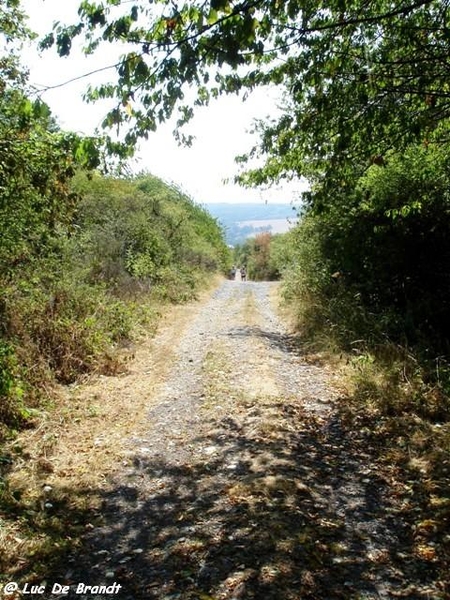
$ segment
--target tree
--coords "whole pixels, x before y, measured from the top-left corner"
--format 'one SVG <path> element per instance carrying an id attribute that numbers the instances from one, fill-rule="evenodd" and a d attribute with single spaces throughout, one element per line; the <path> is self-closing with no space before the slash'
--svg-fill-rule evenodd
<path id="1" fill-rule="evenodd" d="M 128 131 L 125 141 L 129 147 L 175 113 L 180 127 L 191 118 L 196 105 L 204 105 L 219 94 L 237 92 L 265 84 L 284 85 L 288 95 L 286 112 L 277 123 L 264 127 L 260 150 L 268 156 L 266 167 L 243 178 L 246 183 L 259 183 L 289 175 L 303 175 L 334 180 L 342 178 L 342 170 L 350 165 L 366 166 L 371 159 L 381 161 L 387 149 L 427 137 L 449 114 L 450 89 L 448 85 L 450 37 L 447 21 L 448 0 L 403 0 L 395 5 L 385 0 L 351 2 L 304 0 L 223 0 L 176 2 L 107 0 L 101 3 L 84 0 L 79 7 L 79 23 L 64 27 L 60 25 L 43 41 L 44 48 L 56 44 L 60 55 L 68 55 L 74 36 L 85 34 L 87 54 L 92 53 L 102 43 L 123 44 L 124 53 L 117 66 L 115 82 L 88 90 L 88 99 L 116 98 L 117 106 L 105 117 L 104 126 L 126 125 Z"/>
<path id="2" fill-rule="evenodd" d="M 7 0 L 0 5 L 0 38 L 3 42 L 3 47 L 0 57 L 0 94 L 3 94 L 7 86 L 17 85 L 23 84 L 25 80 L 25 74 L 20 67 L 17 56 L 15 52 L 22 41 L 32 38 L 33 34 L 26 26 L 26 18 L 25 14 L 20 8 L 20 0 Z"/>
<path id="3" fill-rule="evenodd" d="M 77 167 L 94 167 L 100 164 L 96 141 L 92 138 L 81 138 L 74 134 L 60 131 L 47 105 L 39 99 L 31 99 L 27 84 L 27 75 L 20 66 L 18 51 L 22 42 L 34 36 L 26 25 L 26 16 L 21 9 L 19 0 L 6 0 L 0 7 L 0 38 L 3 42 L 3 52 L 0 58 L 0 221 L 2 229 L 0 240 L 0 279 L 16 268 L 45 253 L 51 246 L 51 238 L 60 235 L 59 228 L 70 223 L 74 210 L 74 197 L 69 188 L 69 183 Z"/>
<path id="4" fill-rule="evenodd" d="M 446 238 L 448 209 L 427 185 L 432 180 L 441 192 L 447 185 L 448 171 L 441 167 L 430 176 L 429 161 L 436 161 L 440 150 L 448 145 L 450 121 L 450 53 L 449 0 L 376 0 L 369 2 L 362 0 L 230 0 L 154 2 L 109 0 L 105 3 L 82 2 L 79 22 L 70 28 L 57 27 L 43 45 L 57 44 L 60 54 L 68 54 L 73 36 L 84 34 L 90 53 L 101 43 L 124 43 L 125 52 L 117 68 L 117 81 L 89 91 L 89 98 L 116 97 L 117 105 L 105 119 L 105 126 L 125 125 L 129 130 L 125 142 L 132 147 L 139 138 L 176 113 L 179 128 L 191 118 L 196 105 L 205 104 L 218 95 L 250 90 L 259 85 L 279 85 L 285 90 L 284 111 L 275 121 L 259 123 L 260 141 L 241 161 L 259 154 L 265 157 L 264 167 L 247 171 L 238 178 L 243 184 L 261 184 L 296 176 L 306 176 L 312 185 L 305 196 L 308 218 L 297 243 L 309 263 L 307 287 L 317 289 L 332 310 L 343 289 L 362 301 L 363 312 L 377 315 L 378 323 L 388 323 L 384 330 L 397 330 L 399 340 L 408 328 L 415 331 L 407 339 L 412 340 L 417 331 L 437 331 L 435 324 L 424 327 L 427 313 L 442 291 L 439 277 L 433 275 L 424 309 L 410 299 L 431 275 L 427 266 L 436 230 L 441 243 Z M 420 248 L 427 260 L 417 259 L 418 274 L 404 249 L 405 244 L 413 250 Z M 411 327 L 398 317 L 407 310 L 415 324 Z M 341 271 L 345 274 L 336 284 L 331 275 Z M 421 159 L 425 168 L 411 159 L 411 152 Z M 447 294 L 442 306 L 447 313 Z"/>
<path id="5" fill-rule="evenodd" d="M 2 235 L 0 239 L 0 277 L 46 252 L 52 245 L 52 238 L 61 235 L 61 227 L 67 228 L 71 223 L 75 209 L 75 197 L 69 185 L 77 167 L 98 165 L 95 140 L 60 131 L 57 127 L 46 104 L 38 100 L 32 101 L 21 90 L 12 88 L 5 91 L 0 99 L 0 221 L 2 225 Z"/>
<path id="6" fill-rule="evenodd" d="M 249 238 L 241 245 L 236 246 L 234 250 L 234 259 L 236 264 L 246 266 L 249 278 L 255 280 L 266 281 L 275 280 L 280 277 L 280 271 L 282 267 L 281 262 L 280 242 L 284 236 L 278 235 L 273 235 L 269 232 L 262 232 L 253 237 Z"/>
<path id="7" fill-rule="evenodd" d="M 448 241 L 450 234 L 450 198 L 448 180 L 450 153 L 447 146 L 431 145 L 412 145 L 400 153 L 389 153 L 384 166 L 372 165 L 351 190 L 344 188 L 336 189 L 332 204 L 323 212 L 308 210 L 293 233 L 288 262 L 286 290 L 296 305 L 307 311 L 304 322 L 317 332 L 320 328 L 331 333 L 349 348 L 352 341 L 359 339 L 379 344 L 388 339 L 409 345 L 420 345 L 429 352 L 448 353 L 450 336 L 450 278 L 448 268 L 450 253 Z"/>

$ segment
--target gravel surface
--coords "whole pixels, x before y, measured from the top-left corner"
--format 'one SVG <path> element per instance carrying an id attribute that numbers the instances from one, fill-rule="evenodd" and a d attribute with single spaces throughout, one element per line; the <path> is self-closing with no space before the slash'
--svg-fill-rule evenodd
<path id="1" fill-rule="evenodd" d="M 319 365 L 308 362 L 272 308 L 273 283 L 227 282 L 219 287 L 180 334 L 174 357 L 145 417 L 145 426 L 127 440 L 127 455 L 104 497 L 103 523 L 86 534 L 82 553 L 72 556 L 64 570 L 64 581 L 108 586 L 116 582 L 122 586 L 118 593 L 101 593 L 104 598 L 172 600 L 291 599 L 436 598 L 431 567 L 411 558 L 409 527 L 397 515 L 395 493 L 387 475 L 375 466 L 376 451 L 368 446 L 358 432 L 345 432 L 336 409 L 337 393 L 332 384 L 332 374 Z M 68 598 L 92 598 L 92 593 L 77 593 L 73 584 Z"/>

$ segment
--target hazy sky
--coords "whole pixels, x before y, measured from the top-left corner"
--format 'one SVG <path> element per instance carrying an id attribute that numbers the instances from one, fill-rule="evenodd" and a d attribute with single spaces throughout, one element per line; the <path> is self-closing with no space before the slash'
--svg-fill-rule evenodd
<path id="1" fill-rule="evenodd" d="M 258 190 L 247 190 L 231 184 L 225 185 L 222 180 L 232 177 L 238 171 L 233 158 L 250 148 L 254 139 L 249 132 L 253 118 L 265 117 L 276 112 L 276 91 L 258 90 L 245 102 L 235 96 L 221 98 L 208 107 L 199 109 L 188 130 L 196 136 L 196 140 L 191 148 L 180 148 L 172 137 L 173 126 L 169 123 L 163 126 L 146 141 L 141 143 L 135 170 L 147 170 L 167 181 L 174 182 L 199 202 L 290 202 L 298 197 L 299 184 L 287 186 L 283 189 L 273 189 L 262 192 Z M 66 58 L 58 58 L 54 49 L 38 54 L 35 46 L 24 50 L 24 61 L 30 69 L 30 83 L 40 86 L 57 85 L 94 70 L 114 63 L 121 50 L 114 56 L 114 49 L 109 44 L 100 48 L 94 55 L 87 57 L 77 50 Z M 47 91 L 43 96 L 62 127 L 87 134 L 92 133 L 101 122 L 109 104 L 86 104 L 82 99 L 82 95 L 88 84 L 108 81 L 115 76 L 111 70 Z M 22 0 L 22 4 L 30 19 L 30 27 L 39 34 L 49 33 L 55 20 L 65 23 L 75 22 L 79 0 Z"/>

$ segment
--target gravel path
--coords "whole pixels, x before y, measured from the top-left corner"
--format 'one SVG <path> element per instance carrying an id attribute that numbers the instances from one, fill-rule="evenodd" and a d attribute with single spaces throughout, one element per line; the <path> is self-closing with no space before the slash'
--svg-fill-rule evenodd
<path id="1" fill-rule="evenodd" d="M 82 554 L 72 557 L 64 572 L 65 581 L 102 585 L 121 584 L 119 593 L 100 596 L 104 598 L 173 600 L 292 599 L 433 598 L 433 570 L 410 558 L 410 531 L 397 515 L 394 491 L 386 475 L 375 467 L 375 453 L 356 432 L 345 433 L 334 405 L 337 395 L 330 382 L 332 377 L 321 367 L 307 362 L 275 313 L 270 300 L 275 283 L 226 282 L 218 288 L 180 336 L 174 360 L 163 383 L 155 390 L 156 398 L 145 417 L 145 433 L 130 437 L 122 471 L 114 477 L 104 501 L 103 524 L 87 533 Z M 68 598 L 91 598 L 91 593 L 79 594 L 73 586 Z"/>

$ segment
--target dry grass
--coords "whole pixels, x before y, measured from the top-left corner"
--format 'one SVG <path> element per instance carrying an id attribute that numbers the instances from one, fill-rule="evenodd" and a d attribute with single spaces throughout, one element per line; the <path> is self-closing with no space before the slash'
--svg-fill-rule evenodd
<path id="1" fill-rule="evenodd" d="M 88 520 L 97 518 L 102 495 L 109 487 L 110 476 L 123 465 L 127 458 L 129 435 L 141 435 L 149 426 L 144 417 L 154 401 L 171 364 L 180 334 L 210 295 L 218 283 L 214 280 L 209 289 L 200 295 L 199 301 L 163 309 L 156 338 L 149 334 L 141 339 L 139 345 L 125 349 L 122 373 L 112 376 L 92 376 L 75 385 L 57 388 L 54 402 L 40 413 L 34 428 L 21 433 L 3 449 L 3 454 L 12 460 L 0 498 L 0 569 L 7 578 L 17 575 L 24 569 L 28 569 L 27 581 L 32 580 L 29 571 L 31 563 L 37 576 L 54 550 L 73 546 L 81 530 L 92 525 Z M 79 515 L 79 522 L 70 523 L 65 521 L 68 513 Z"/>

